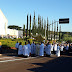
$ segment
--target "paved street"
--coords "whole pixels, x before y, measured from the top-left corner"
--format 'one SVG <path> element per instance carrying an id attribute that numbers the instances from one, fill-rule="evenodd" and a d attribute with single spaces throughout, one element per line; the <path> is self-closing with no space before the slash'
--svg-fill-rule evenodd
<path id="1" fill-rule="evenodd" d="M 50 56 L 52 57 L 36 57 L 38 58 L 32 57 L 33 58 L 30 57 L 26 59 L 26 58 L 17 57 L 9 56 L 5 57 L 5 56 L 0 57 L 0 61 L 2 61 L 1 58 L 4 59 L 3 61 L 5 61 L 3 62 L 0 62 L 0 72 L 54 72 L 52 71 L 58 72 L 64 70 L 64 72 L 66 71 L 70 72 L 72 68 L 71 69 L 72 63 L 72 56 L 63 55 L 60 57 L 59 58 L 54 55 Z M 5 62 L 6 61 L 5 60 L 5 59 L 8 60 L 12 60 L 10 61 Z"/>

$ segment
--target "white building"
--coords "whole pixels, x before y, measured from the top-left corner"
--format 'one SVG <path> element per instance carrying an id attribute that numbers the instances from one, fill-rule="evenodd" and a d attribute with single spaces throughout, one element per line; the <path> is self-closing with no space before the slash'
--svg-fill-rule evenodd
<path id="1" fill-rule="evenodd" d="M 14 29 L 8 29 L 8 21 L 1 10 L 0 8 L 0 35 L 1 37 L 8 36 L 16 37 L 16 38 L 24 36 L 23 35 L 23 31 L 19 31 Z"/>
<path id="2" fill-rule="evenodd" d="M 2 36 L 2 37 L 7 35 L 7 27 L 8 21 L 1 10 L 0 8 L 0 36 Z"/>

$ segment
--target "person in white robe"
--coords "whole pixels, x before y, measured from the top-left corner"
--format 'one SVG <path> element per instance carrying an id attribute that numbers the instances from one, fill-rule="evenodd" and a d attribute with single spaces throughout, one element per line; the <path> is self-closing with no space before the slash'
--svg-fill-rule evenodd
<path id="1" fill-rule="evenodd" d="M 61 53 L 60 51 L 61 55 L 63 54 L 63 50 L 64 48 L 63 44 L 61 44 L 60 49 Z"/>
<path id="2" fill-rule="evenodd" d="M 46 56 L 47 44 L 45 44 L 44 49 L 44 54 L 45 52 L 44 56 Z"/>
<path id="3" fill-rule="evenodd" d="M 57 57 L 60 57 L 60 47 L 58 43 L 57 48 L 57 52 L 56 53 Z"/>
<path id="4" fill-rule="evenodd" d="M 17 54 L 18 56 L 18 51 L 19 45 L 18 40 L 16 44 L 15 43 L 15 47 L 17 50 Z"/>
<path id="5" fill-rule="evenodd" d="M 51 54 L 53 54 L 53 49 L 54 45 L 52 43 L 51 45 Z"/>
<path id="6" fill-rule="evenodd" d="M 39 54 L 40 46 L 37 42 L 36 47 L 36 56 L 40 55 Z"/>
<path id="7" fill-rule="evenodd" d="M 54 47 L 54 54 L 56 54 L 57 50 L 57 44 L 55 42 Z"/>
<path id="8" fill-rule="evenodd" d="M 69 52 L 69 48 L 67 44 L 66 45 L 66 49 L 65 47 L 66 51 L 67 56 Z"/>
<path id="9" fill-rule="evenodd" d="M 31 47 L 30 42 L 29 40 L 27 45 L 28 47 L 29 56 L 31 56 Z"/>
<path id="10" fill-rule="evenodd" d="M 23 51 L 21 43 L 22 44 L 20 41 L 18 52 L 18 55 L 21 56 L 23 55 Z"/>
<path id="11" fill-rule="evenodd" d="M 36 54 L 35 50 L 36 52 L 36 46 L 34 42 L 31 44 L 31 56 L 35 56 L 35 52 Z"/>
<path id="12" fill-rule="evenodd" d="M 25 57 L 29 57 L 28 46 L 26 45 L 26 41 L 25 44 L 23 47 L 23 56 Z"/>
<path id="13" fill-rule="evenodd" d="M 43 42 L 41 42 L 40 49 L 39 57 L 40 56 L 44 56 L 44 46 Z"/>
<path id="14" fill-rule="evenodd" d="M 51 53 L 51 45 L 49 41 L 47 47 L 46 52 L 46 56 L 50 57 Z"/>

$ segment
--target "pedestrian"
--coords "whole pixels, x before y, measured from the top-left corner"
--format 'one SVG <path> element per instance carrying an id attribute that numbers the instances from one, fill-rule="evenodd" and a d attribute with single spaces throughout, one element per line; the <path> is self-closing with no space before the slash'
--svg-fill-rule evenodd
<path id="1" fill-rule="evenodd" d="M 31 56 L 35 56 L 35 52 L 36 54 L 35 50 L 36 52 L 36 46 L 34 42 L 31 44 Z"/>
<path id="2" fill-rule="evenodd" d="M 44 46 L 43 42 L 41 42 L 40 49 L 39 56 L 42 57 L 44 56 Z"/>
<path id="3" fill-rule="evenodd" d="M 28 47 L 29 56 L 31 56 L 31 47 L 30 42 L 29 40 L 27 45 Z"/>
<path id="4" fill-rule="evenodd" d="M 19 44 L 18 55 L 18 56 L 22 56 L 23 55 L 23 51 L 21 43 L 22 45 L 21 41 Z"/>
<path id="5" fill-rule="evenodd" d="M 40 46 L 37 42 L 36 47 L 36 56 L 40 55 L 39 54 Z"/>
<path id="6" fill-rule="evenodd" d="M 67 44 L 66 45 L 66 49 L 65 47 L 66 51 L 67 56 L 69 52 L 69 48 Z"/>
<path id="7" fill-rule="evenodd" d="M 15 43 L 15 47 L 17 50 L 17 54 L 18 56 L 18 51 L 19 45 L 18 40 L 16 44 Z"/>
<path id="8" fill-rule="evenodd" d="M 44 56 L 46 56 L 47 44 L 45 44 L 44 49 Z"/>
<path id="9" fill-rule="evenodd" d="M 61 55 L 63 55 L 63 51 L 64 47 L 62 43 L 61 45 L 60 47 L 60 51 Z"/>
<path id="10" fill-rule="evenodd" d="M 23 47 L 23 55 L 25 58 L 29 57 L 28 46 L 26 45 L 26 41 L 25 44 Z"/>
<path id="11" fill-rule="evenodd" d="M 49 41 L 47 47 L 46 52 L 46 56 L 49 57 L 50 57 L 51 53 L 51 45 Z"/>
<path id="12" fill-rule="evenodd" d="M 55 43 L 54 46 L 54 54 L 56 54 L 57 48 L 57 43 Z"/>
<path id="13" fill-rule="evenodd" d="M 52 43 L 51 45 L 51 54 L 53 54 L 53 49 L 54 45 Z"/>
<path id="14" fill-rule="evenodd" d="M 57 57 L 60 57 L 60 47 L 58 43 L 57 48 L 57 52 L 56 53 Z"/>

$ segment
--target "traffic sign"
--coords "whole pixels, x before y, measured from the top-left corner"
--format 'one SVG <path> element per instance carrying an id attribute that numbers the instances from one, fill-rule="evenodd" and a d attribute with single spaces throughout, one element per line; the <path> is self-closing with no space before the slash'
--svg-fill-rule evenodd
<path id="1" fill-rule="evenodd" d="M 69 18 L 65 18 L 63 19 L 59 19 L 59 24 L 68 23 L 69 23 Z"/>

